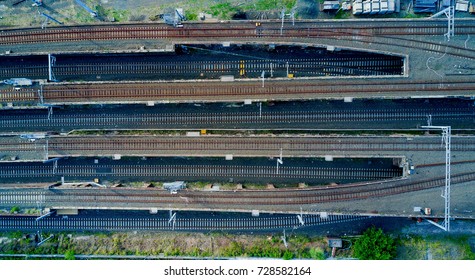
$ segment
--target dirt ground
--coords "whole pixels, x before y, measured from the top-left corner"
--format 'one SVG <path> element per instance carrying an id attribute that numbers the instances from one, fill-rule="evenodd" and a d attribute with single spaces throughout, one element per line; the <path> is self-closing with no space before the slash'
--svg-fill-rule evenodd
<path id="1" fill-rule="evenodd" d="M 107 22 L 147 22 L 160 21 L 158 15 L 172 12 L 177 8 L 183 8 L 186 16 L 192 20 L 198 20 L 199 13 L 207 13 L 206 20 L 214 21 L 225 19 L 276 19 L 280 17 L 280 13 L 284 9 L 289 21 L 291 10 L 295 8 L 296 19 L 346 19 L 355 18 L 351 11 L 323 12 L 319 10 L 324 0 L 184 0 L 171 1 L 165 0 L 137 0 L 133 1 L 113 0 L 82 0 L 87 6 L 98 13 L 99 17 L 93 17 L 73 0 L 43 0 L 43 6 L 33 6 L 32 0 L 27 0 L 15 5 L 21 0 L 0 0 L 0 27 L 11 27 L 15 26 L 28 27 L 55 26 L 59 24 L 50 19 L 46 20 L 45 14 L 64 24 L 87 24 Z M 392 17 L 401 17 L 405 18 L 422 17 L 427 15 L 416 15 L 409 9 L 411 0 L 401 0 L 401 12 L 388 15 L 372 15 L 371 18 Z M 457 12 L 455 17 L 475 17 L 466 12 Z M 363 19 L 370 16 L 358 16 Z"/>
<path id="2" fill-rule="evenodd" d="M 134 1 L 112 0 L 82 0 L 89 8 L 97 12 L 99 16 L 95 18 L 73 0 L 43 0 L 43 6 L 32 6 L 33 2 L 28 0 L 16 5 L 19 0 L 2 0 L 0 4 L 0 26 L 32 26 L 37 27 L 43 25 L 46 19 L 41 13 L 47 14 L 63 24 L 76 24 L 110 22 L 145 22 L 160 21 L 157 15 L 173 12 L 177 8 L 183 8 L 185 15 L 195 20 L 200 12 L 208 13 L 208 19 L 231 19 L 234 14 L 247 11 L 267 11 L 266 18 L 278 15 L 283 7 L 292 7 L 298 0 L 249 0 L 245 1 L 239 0 L 179 0 L 175 1 L 161 0 L 138 0 Z M 314 0 L 299 0 L 299 5 L 308 5 L 304 2 L 310 2 Z M 308 7 L 300 10 L 303 16 L 307 15 Z M 49 25 L 58 25 L 58 23 L 48 20 Z M 290 13 L 290 8 L 285 9 Z"/>

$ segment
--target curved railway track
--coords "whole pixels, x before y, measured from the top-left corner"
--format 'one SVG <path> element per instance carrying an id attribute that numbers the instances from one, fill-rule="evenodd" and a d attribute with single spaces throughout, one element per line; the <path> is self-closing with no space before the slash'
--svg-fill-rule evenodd
<path id="1" fill-rule="evenodd" d="M 97 25 L 55 27 L 44 29 L 31 28 L 19 29 L 5 29 L 0 36 L 0 44 L 10 44 L 67 41 L 96 40 L 139 39 L 193 38 L 209 37 L 213 38 L 232 37 L 242 38 L 263 37 L 312 37 L 374 35 L 382 36 L 393 35 L 443 35 L 446 31 L 446 22 L 441 20 L 384 21 L 384 25 L 379 21 L 371 21 L 361 20 L 359 21 L 330 23 L 326 22 L 317 22 L 313 23 L 303 22 L 297 22 L 294 27 L 285 26 L 281 33 L 280 24 L 263 22 L 257 28 L 253 22 L 224 24 L 196 24 L 190 23 L 181 28 L 176 28 L 163 24 L 147 24 Z M 455 30 L 456 34 L 475 34 L 475 23 L 471 20 L 465 20 L 457 19 L 458 23 Z"/>
<path id="2" fill-rule="evenodd" d="M 351 215 L 330 215 L 326 218 L 316 215 L 302 215 L 303 226 L 295 215 L 278 215 L 271 217 L 235 218 L 182 218 L 178 212 L 177 218 L 171 223 L 169 218 L 157 217 L 151 217 L 143 218 L 130 216 L 126 218 L 122 217 L 107 218 L 101 217 L 79 217 L 71 216 L 66 219 L 59 217 L 48 217 L 38 221 L 34 221 L 36 217 L 26 216 L 19 217 L 5 216 L 0 216 L 0 227 L 4 230 L 47 230 L 54 231 L 77 230 L 100 231 L 135 230 L 174 230 L 178 231 L 197 230 L 256 230 L 279 229 L 288 229 L 356 221 L 371 218 Z"/>
<path id="3" fill-rule="evenodd" d="M 159 207 L 165 209 L 185 206 L 189 208 L 197 208 L 204 207 L 208 209 L 218 208 L 223 209 L 245 209 L 250 206 L 295 205 L 304 205 L 371 198 L 380 197 L 440 187 L 445 185 L 445 177 L 437 177 L 432 179 L 401 179 L 371 183 L 349 184 L 331 187 L 327 186 L 296 190 L 285 189 L 260 191 L 256 190 L 207 192 L 182 190 L 177 194 L 171 194 L 166 191 L 149 190 L 101 189 L 86 189 L 30 190 L 1 190 L 0 205 L 35 205 L 39 203 L 49 207 L 97 208 L 104 207 L 118 208 L 122 207 L 141 208 Z M 475 173 L 452 174 L 452 185 L 475 181 Z"/>
<path id="4" fill-rule="evenodd" d="M 267 81 L 264 88 L 260 81 L 252 82 L 242 81 L 230 83 L 218 82 L 196 83 L 150 83 L 138 84 L 130 83 L 108 84 L 92 84 L 48 85 L 41 88 L 23 88 L 19 90 L 5 89 L 0 90 L 0 102 L 29 102 L 61 104 L 68 103 L 115 102 L 159 101 L 190 100 L 202 100 L 208 98 L 215 100 L 242 100 L 248 98 L 260 100 L 265 99 L 278 99 L 319 98 L 325 95 L 338 97 L 365 94 L 369 96 L 414 95 L 471 95 L 475 89 L 475 84 L 474 80 L 445 82 L 435 81 L 420 82 L 403 80 L 375 81 L 361 81 L 357 80 L 343 81 L 334 81 L 325 79 L 316 81 Z"/>
<path id="5" fill-rule="evenodd" d="M 386 21 L 382 25 L 380 21 L 366 21 L 362 20 L 345 23 L 339 22 L 330 23 L 324 22 L 309 23 L 305 22 L 299 23 L 292 27 L 286 26 L 281 32 L 280 25 L 276 23 L 264 23 L 257 27 L 252 23 L 210 24 L 188 24 L 183 28 L 175 28 L 162 24 L 154 24 L 146 25 L 140 24 L 75 26 L 51 28 L 41 30 L 37 29 L 6 29 L 0 36 L 0 45 L 91 40 L 112 40 L 143 39 L 151 40 L 156 39 L 205 38 L 310 38 L 325 38 L 345 40 L 356 40 L 370 43 L 397 46 L 405 48 L 409 47 L 432 52 L 446 53 L 467 58 L 475 59 L 475 50 L 468 50 L 460 47 L 408 38 L 400 38 L 400 36 L 420 36 L 443 35 L 446 31 L 446 23 L 442 20 Z M 455 30 L 456 34 L 464 34 L 468 35 L 475 34 L 475 25 L 472 20 L 463 20 L 457 19 L 457 24 Z M 382 38 L 382 41 L 372 40 L 376 38 Z"/>

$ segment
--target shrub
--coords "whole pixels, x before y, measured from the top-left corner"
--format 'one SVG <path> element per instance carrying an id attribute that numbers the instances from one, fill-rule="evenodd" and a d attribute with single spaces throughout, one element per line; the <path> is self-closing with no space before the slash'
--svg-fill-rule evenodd
<path id="1" fill-rule="evenodd" d="M 14 214 L 19 212 L 20 210 L 19 206 L 13 206 L 10 211 L 11 214 Z"/>
<path id="2" fill-rule="evenodd" d="M 311 248 L 309 252 L 311 258 L 314 259 L 321 260 L 325 259 L 325 256 L 323 250 L 321 248 L 315 247 L 317 248 Z"/>
<path id="3" fill-rule="evenodd" d="M 224 248 L 223 253 L 224 256 L 233 257 L 242 256 L 243 254 L 244 253 L 242 244 L 239 243 L 235 241 L 232 241 L 228 247 Z"/>
<path id="4" fill-rule="evenodd" d="M 283 259 L 285 260 L 289 260 L 294 258 L 294 254 L 290 251 L 286 250 L 283 255 Z"/>
<path id="5" fill-rule="evenodd" d="M 68 250 L 66 251 L 64 256 L 65 260 L 73 260 L 77 259 L 75 257 L 75 251 L 73 250 Z"/>
<path id="6" fill-rule="evenodd" d="M 357 239 L 353 247 L 353 251 L 354 257 L 359 259 L 370 260 L 388 260 L 394 258 L 396 253 L 396 248 L 395 241 L 392 237 L 388 235 L 383 233 L 382 229 L 376 229 L 375 227 L 371 227 L 365 231 L 361 237 Z"/>

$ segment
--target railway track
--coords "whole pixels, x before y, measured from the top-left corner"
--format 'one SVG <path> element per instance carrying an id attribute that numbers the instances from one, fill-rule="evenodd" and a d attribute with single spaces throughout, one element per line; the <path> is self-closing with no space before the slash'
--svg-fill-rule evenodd
<path id="1" fill-rule="evenodd" d="M 59 153 L 78 150 L 80 151 L 95 150 L 105 151 L 113 147 L 119 151 L 136 150 L 141 151 L 146 150 L 155 151 L 178 150 L 219 150 L 223 151 L 230 150 L 249 150 L 253 152 L 260 151 L 277 151 L 280 149 L 291 152 L 296 151 L 308 152 L 317 151 L 347 150 L 352 151 L 431 151 L 440 150 L 440 141 L 439 137 L 435 137 L 421 140 L 416 137 L 409 140 L 405 138 L 392 139 L 375 137 L 363 139 L 342 137 L 332 138 L 328 137 L 310 138 L 274 138 L 254 137 L 256 138 L 245 137 L 241 138 L 237 137 L 203 137 L 191 139 L 189 138 L 157 138 L 123 137 L 113 138 L 77 137 L 72 139 L 64 138 L 52 138 L 49 142 L 49 149 L 55 150 Z M 475 151 L 475 139 L 472 138 L 468 139 L 452 137 L 451 151 Z"/>
<path id="2" fill-rule="evenodd" d="M 116 40 L 139 39 L 152 40 L 156 39 L 207 38 L 215 39 L 222 38 L 322 38 L 359 41 L 369 43 L 396 46 L 404 48 L 409 47 L 431 52 L 446 53 L 462 57 L 475 59 L 475 51 L 440 43 L 430 42 L 412 38 L 400 38 L 410 36 L 425 36 L 442 35 L 446 33 L 446 22 L 439 20 L 385 21 L 383 25 L 380 21 L 369 21 L 361 20 L 344 23 L 340 22 L 317 22 L 313 23 L 303 22 L 291 27 L 286 26 L 282 31 L 278 23 L 263 23 L 257 27 L 252 23 L 210 24 L 188 24 L 183 28 L 175 28 L 161 24 L 155 24 L 145 25 L 141 24 L 115 25 L 75 26 L 51 28 L 42 30 L 34 29 L 6 29 L 0 36 L 0 45 L 75 41 L 92 40 Z M 475 34 L 475 25 L 472 20 L 465 20 L 457 19 L 455 31 L 458 35 L 468 35 Z M 376 38 L 382 38 L 382 41 L 374 40 Z"/>
<path id="3" fill-rule="evenodd" d="M 281 31 L 280 24 L 264 22 L 257 28 L 253 22 L 222 24 L 187 24 L 182 28 L 174 28 L 164 24 L 90 25 L 80 26 L 53 27 L 46 29 L 29 28 L 21 29 L 5 29 L 0 38 L 0 44 L 14 44 L 92 40 L 145 39 L 190 38 L 201 38 L 208 37 L 213 38 L 234 37 L 238 38 L 269 37 L 308 37 L 373 35 L 401 35 L 405 36 L 416 35 L 443 35 L 446 31 L 446 22 L 438 20 L 384 21 L 384 25 L 379 21 L 359 20 L 359 21 L 330 23 L 326 22 L 298 22 L 293 26 L 285 26 Z M 458 23 L 455 29 L 456 34 L 475 34 L 475 25 L 472 20 L 465 20 L 457 19 Z"/>
<path id="4" fill-rule="evenodd" d="M 27 102 L 59 104 L 103 102 L 123 102 L 172 101 L 181 101 L 186 100 L 190 101 L 221 100 L 241 101 L 245 99 L 261 100 L 266 99 L 293 99 L 304 98 L 317 99 L 323 96 L 330 97 L 353 96 L 363 94 L 367 97 L 395 96 L 434 95 L 440 94 L 444 96 L 451 95 L 471 95 L 475 89 L 475 84 L 474 80 L 441 82 L 437 81 L 422 82 L 402 80 L 389 80 L 382 84 L 380 80 L 370 81 L 353 80 L 345 81 L 335 81 L 325 79 L 316 81 L 267 81 L 264 88 L 260 81 L 251 82 L 243 81 L 238 81 L 231 83 L 224 82 L 188 83 L 177 82 L 171 83 L 144 83 L 94 84 L 46 85 L 39 88 L 24 88 L 17 90 L 9 88 L 0 90 L 0 102 L 4 103 L 11 102 Z"/>
<path id="5" fill-rule="evenodd" d="M 98 112 L 83 113 L 63 112 L 52 113 L 47 110 L 19 110 L 0 116 L 0 131 L 6 132 L 19 131 L 70 131 L 76 129 L 205 129 L 221 128 L 226 129 L 232 128 L 237 129 L 311 129 L 325 128 L 325 124 L 331 124 L 332 129 L 344 128 L 350 122 L 355 122 L 349 128 L 354 129 L 357 123 L 361 129 L 365 128 L 372 129 L 379 128 L 377 122 L 393 123 L 392 129 L 405 129 L 415 128 L 418 123 L 426 123 L 429 114 L 434 121 L 453 122 L 457 120 L 471 123 L 475 115 L 473 107 L 441 108 L 380 109 L 336 110 L 308 111 L 285 111 L 259 112 L 257 108 L 256 112 L 232 112 L 198 113 L 162 113 L 158 111 L 137 113 L 131 112 L 104 113 Z M 453 124 L 453 128 L 457 128 L 457 124 Z"/>
<path id="6" fill-rule="evenodd" d="M 47 139 L 39 139 L 34 142 L 13 137 L 0 137 L 0 152 L 26 152 L 39 153 L 44 152 L 47 144 L 49 157 L 78 156 L 93 156 L 97 155 L 110 156 L 117 154 L 132 156 L 154 155 L 152 156 L 173 155 L 191 156 L 202 155 L 219 155 L 232 154 L 236 156 L 248 155 L 261 156 L 275 156 L 281 148 L 285 156 L 301 156 L 312 157 L 316 155 L 333 154 L 345 154 L 349 152 L 355 152 L 378 154 L 383 152 L 390 153 L 396 153 L 414 151 L 424 152 L 441 150 L 440 137 L 232 137 L 210 136 L 194 138 L 186 137 L 126 136 L 71 136 L 67 137 L 51 137 Z M 475 152 L 475 139 L 471 137 L 452 137 L 451 151 Z"/>
<path id="7" fill-rule="evenodd" d="M 325 219 L 318 215 L 303 215 L 302 218 L 303 225 L 295 215 L 277 215 L 269 217 L 237 218 L 181 218 L 179 212 L 172 223 L 169 218 L 157 217 L 115 217 L 111 218 L 99 217 L 82 217 L 70 216 L 66 219 L 61 217 L 48 217 L 38 221 L 34 221 L 36 217 L 26 216 L 0 216 L 0 227 L 3 230 L 37 230 L 60 231 L 86 230 L 91 231 L 152 230 L 168 230 L 183 231 L 196 230 L 200 231 L 219 230 L 256 230 L 279 229 L 290 229 L 356 221 L 372 218 L 368 217 L 349 215 L 328 215 Z"/>
<path id="8" fill-rule="evenodd" d="M 69 62 L 62 63 L 59 56 L 53 68 L 56 79 L 63 80 L 79 79 L 84 80 L 96 80 L 99 74 L 103 79 L 109 76 L 115 77 L 126 74 L 129 80 L 139 79 L 143 80 L 145 75 L 151 75 L 151 79 L 169 80 L 180 79 L 188 79 L 219 78 L 224 75 L 233 75 L 237 77 L 257 78 L 261 76 L 262 71 L 269 73 L 272 68 L 272 75 L 276 77 L 286 77 L 287 70 L 299 77 L 332 76 L 376 76 L 403 75 L 403 63 L 401 57 L 386 57 L 379 55 L 360 57 L 356 55 L 352 57 L 330 57 L 299 59 L 259 59 L 212 60 L 208 57 L 204 60 L 197 61 L 192 57 L 187 61 L 164 61 L 163 56 L 160 61 L 133 61 L 127 58 L 117 57 L 121 62 L 104 61 L 91 63 L 78 62 L 73 64 Z M 23 77 L 33 79 L 41 79 L 48 76 L 48 63 L 30 65 L 27 61 L 7 64 L 0 68 L 0 78 L 7 79 L 13 77 Z M 83 60 L 89 60 L 86 56 Z"/>
<path id="9" fill-rule="evenodd" d="M 45 207 L 60 208 L 65 207 L 93 209 L 104 207 L 115 209 L 127 208 L 132 209 L 148 209 L 153 206 L 164 210 L 176 207 L 219 209 L 249 209 L 249 207 L 262 207 L 278 205 L 282 207 L 286 205 L 305 205 L 382 197 L 440 187 L 445 185 L 445 177 L 437 177 L 432 179 L 400 179 L 370 183 L 347 184 L 333 187 L 326 186 L 295 190 L 285 189 L 260 191 L 256 190 L 250 191 L 228 191 L 210 192 L 182 190 L 177 194 L 171 194 L 166 191 L 154 190 L 110 189 L 70 189 L 30 190 L 0 189 L 0 205 L 9 206 L 16 205 L 35 206 L 42 203 Z M 475 173 L 452 174 L 452 185 L 475 181 Z"/>
<path id="10" fill-rule="evenodd" d="M 365 181 L 402 176 L 402 171 L 396 168 L 340 167 L 322 167 L 317 164 L 313 166 L 281 166 L 277 168 L 273 160 L 271 165 L 269 161 L 267 166 L 258 164 L 246 165 L 217 163 L 197 164 L 172 163 L 152 164 L 145 163 L 137 164 L 96 164 L 84 163 L 80 165 L 73 165 L 66 163 L 59 163 L 55 165 L 28 163 L 20 164 L 1 164 L 0 177 L 3 181 L 24 181 L 33 178 L 38 181 L 52 181 L 62 176 L 69 178 L 91 180 L 92 178 L 129 179 L 142 180 L 146 178 L 158 179 L 162 178 L 166 180 L 170 178 L 209 179 L 235 180 L 254 181 L 270 180 L 283 181 L 296 181 L 335 180 L 339 181 L 356 180 Z"/>

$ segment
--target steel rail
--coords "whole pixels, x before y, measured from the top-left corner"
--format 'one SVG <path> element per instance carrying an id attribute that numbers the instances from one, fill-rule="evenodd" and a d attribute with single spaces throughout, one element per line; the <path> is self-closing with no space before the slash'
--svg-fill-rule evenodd
<path id="1" fill-rule="evenodd" d="M 292 229 L 361 220 L 371 218 L 369 217 L 350 215 L 330 215 L 323 217 L 317 214 L 306 214 L 302 215 L 303 225 L 295 215 L 274 215 L 271 217 L 263 217 L 241 218 L 232 217 L 228 218 L 213 218 L 202 217 L 196 218 L 182 217 L 179 211 L 177 216 L 172 223 L 169 218 L 159 217 L 112 217 L 108 218 L 102 217 L 80 217 L 70 216 L 66 219 L 59 217 L 50 217 L 37 221 L 32 216 L 0 216 L 0 228 L 7 230 L 39 230 L 39 229 L 52 231 L 77 230 L 102 231 L 115 230 L 172 230 L 176 231 L 199 230 L 255 230 L 278 229 Z"/>
<path id="2" fill-rule="evenodd" d="M 436 137 L 431 138 L 407 137 L 312 137 L 225 137 L 208 135 L 204 137 L 195 138 L 183 137 L 109 136 L 84 136 L 52 137 L 48 139 L 49 156 L 61 156 L 76 155 L 78 151 L 83 155 L 89 152 L 105 155 L 109 153 L 126 153 L 131 151 L 157 155 L 177 152 L 202 151 L 216 151 L 237 153 L 248 151 L 253 153 L 266 152 L 275 152 L 281 149 L 285 150 L 286 156 L 296 152 L 306 153 L 340 151 L 361 151 L 366 152 L 371 151 L 375 153 L 379 151 L 437 151 L 441 149 L 440 139 Z M 46 140 L 39 139 L 34 142 L 18 139 L 6 141 L 0 137 L 0 151 L 35 151 L 42 150 Z M 452 151 L 475 151 L 475 139 L 471 137 L 457 137 L 452 140 Z"/>
<path id="3" fill-rule="evenodd" d="M 87 40 L 108 40 L 132 38 L 137 39 L 156 39 L 184 37 L 188 38 L 205 37 L 245 37 L 268 36 L 279 36 L 281 31 L 280 26 L 275 23 L 264 23 L 257 27 L 252 23 L 224 24 L 188 24 L 183 28 L 175 28 L 161 24 L 153 24 L 145 25 L 141 24 L 72 26 L 43 29 L 5 29 L 0 36 L 0 44 L 28 43 L 60 41 Z M 387 27 L 378 22 L 365 21 L 365 25 L 361 26 L 354 22 L 350 22 L 343 26 L 338 26 L 339 23 L 330 24 L 327 22 L 325 27 L 320 21 L 313 24 L 299 23 L 292 27 L 285 26 L 282 32 L 282 36 L 295 37 L 312 36 L 318 36 L 390 35 L 440 35 L 445 32 L 446 24 L 442 21 L 412 21 L 410 26 L 397 26 Z M 465 21 L 459 20 L 459 24 L 456 28 L 457 34 L 475 34 L 475 27 L 472 21 Z M 409 24 L 402 21 L 396 24 Z"/>
<path id="4" fill-rule="evenodd" d="M 287 27 L 282 32 L 273 22 L 266 28 L 264 24 L 257 28 L 251 24 L 222 24 L 218 27 L 208 24 L 198 25 L 192 24 L 183 29 L 173 28 L 168 26 L 155 24 L 149 25 L 110 25 L 72 26 L 61 28 L 54 28 L 42 30 L 28 29 L 19 30 L 9 29 L 0 34 L 0 44 L 19 44 L 43 42 L 59 42 L 89 40 L 166 39 L 181 38 L 277 38 L 323 38 L 358 41 L 376 44 L 380 44 L 405 48 L 409 47 L 426 51 L 442 53 L 473 59 L 475 58 L 475 50 L 472 50 L 450 45 L 402 37 L 424 35 L 428 36 L 445 34 L 446 25 L 442 21 L 435 20 L 431 21 L 412 21 L 413 26 L 399 26 L 387 27 L 378 21 L 378 26 L 366 20 L 367 26 L 359 26 L 355 21 L 348 26 L 339 27 L 337 22 L 332 26 L 299 24 L 294 27 Z M 475 28 L 472 21 L 460 21 L 456 29 L 457 34 L 475 34 Z M 383 41 L 373 40 L 379 38 L 385 39 Z M 408 22 L 400 21 L 404 25 Z M 468 26 L 459 26 L 464 23 Z M 418 28 L 418 24 L 423 25 Z"/>
<path id="5" fill-rule="evenodd" d="M 428 115 L 441 120 L 471 120 L 475 115 L 474 107 L 458 107 L 456 108 L 424 108 L 364 110 L 352 110 L 298 111 L 260 112 L 231 112 L 209 113 L 148 113 L 126 114 L 118 113 L 96 114 L 89 113 L 75 114 L 69 113 L 50 116 L 46 112 L 38 111 L 28 116 L 17 114 L 0 116 L 0 131 L 49 131 L 85 129 L 193 129 L 229 128 L 256 129 L 255 124 L 265 124 L 267 128 L 280 129 L 305 128 L 312 124 L 322 124 L 351 121 L 365 123 L 376 120 L 387 121 L 426 121 Z"/>
<path id="6" fill-rule="evenodd" d="M 247 98 L 267 99 L 272 98 L 277 99 L 284 96 L 288 99 L 296 98 L 302 96 L 313 98 L 318 98 L 326 94 L 337 96 L 363 93 L 371 95 L 411 94 L 434 94 L 439 93 L 461 95 L 466 94 L 470 96 L 475 89 L 475 84 L 474 80 L 460 81 L 451 81 L 443 82 L 437 81 L 419 82 L 415 81 L 389 80 L 382 83 L 378 81 L 363 82 L 354 80 L 335 81 L 325 80 L 287 81 L 268 81 L 263 88 L 260 81 L 251 82 L 239 81 L 232 83 L 219 82 L 197 83 L 178 82 L 174 83 L 143 83 L 95 84 L 45 85 L 42 90 L 43 101 L 49 103 L 74 103 L 132 101 L 189 100 L 196 100 L 206 98 L 225 98 L 231 100 Z M 38 93 L 41 89 L 29 88 L 20 90 L 4 89 L 0 90 L 0 102 L 41 102 Z"/>
<path id="7" fill-rule="evenodd" d="M 86 178 L 106 176 L 110 178 L 158 178 L 181 177 L 216 178 L 216 177 L 240 179 L 241 178 L 272 178 L 278 180 L 302 179 L 303 180 L 322 179 L 335 180 L 350 180 L 354 179 L 365 180 L 369 180 L 401 176 L 401 169 L 379 168 L 339 167 L 335 168 L 331 167 L 297 167 L 281 166 L 277 171 L 275 166 L 269 166 L 259 165 L 255 166 L 214 164 L 204 165 L 162 164 L 151 165 L 147 164 L 135 165 L 115 165 L 111 164 L 105 165 L 92 165 L 88 164 L 78 165 L 58 165 L 56 169 L 48 165 L 31 165 L 27 164 L 19 165 L 8 165 L 2 164 L 0 171 L 0 178 L 5 180 L 12 179 L 21 180 L 33 178 L 56 178 L 60 174 L 65 177 Z"/>
<path id="8" fill-rule="evenodd" d="M 164 191 L 156 190 L 111 189 L 107 190 L 95 189 L 57 189 L 45 190 L 41 192 L 42 199 L 41 203 L 53 207 L 115 207 L 127 205 L 131 207 L 170 207 L 184 205 L 188 207 L 203 205 L 207 207 L 223 206 L 236 208 L 260 205 L 303 205 L 373 198 L 424 190 L 444 186 L 444 176 L 430 179 L 404 179 L 366 183 L 358 183 L 335 186 L 316 187 L 294 190 L 288 189 L 266 190 L 248 190 L 209 192 L 183 190 L 177 195 Z M 2 189 L 0 193 L 0 205 L 36 204 L 39 197 L 28 195 L 31 190 L 15 191 Z M 456 184 L 475 181 L 475 173 L 470 172 L 453 175 L 451 183 Z"/>
<path id="9" fill-rule="evenodd" d="M 289 62 L 292 72 L 298 73 L 299 77 L 310 77 L 330 75 L 335 76 L 369 76 L 402 75 L 402 57 L 371 57 L 366 57 L 317 58 L 301 59 L 294 58 L 286 59 L 264 59 L 256 60 L 213 60 L 188 62 L 184 61 L 177 62 L 163 61 L 143 62 L 127 61 L 123 62 L 81 63 L 56 64 L 54 68 L 55 76 L 59 79 L 66 77 L 77 77 L 97 75 L 153 74 L 162 79 L 178 79 L 180 75 L 195 75 L 197 79 L 200 74 L 214 75 L 219 78 L 219 75 L 226 75 L 239 73 L 241 63 L 246 72 L 246 76 L 253 75 L 258 78 L 263 70 L 268 71 L 271 62 L 273 66 L 273 71 L 277 76 L 279 72 L 285 74 L 286 69 L 285 65 Z M 22 77 L 34 79 L 45 77 L 48 73 L 48 64 L 42 65 L 7 65 L 0 70 L 0 77 L 6 78 L 15 77 Z M 164 76 L 166 74 L 171 77 Z"/>

